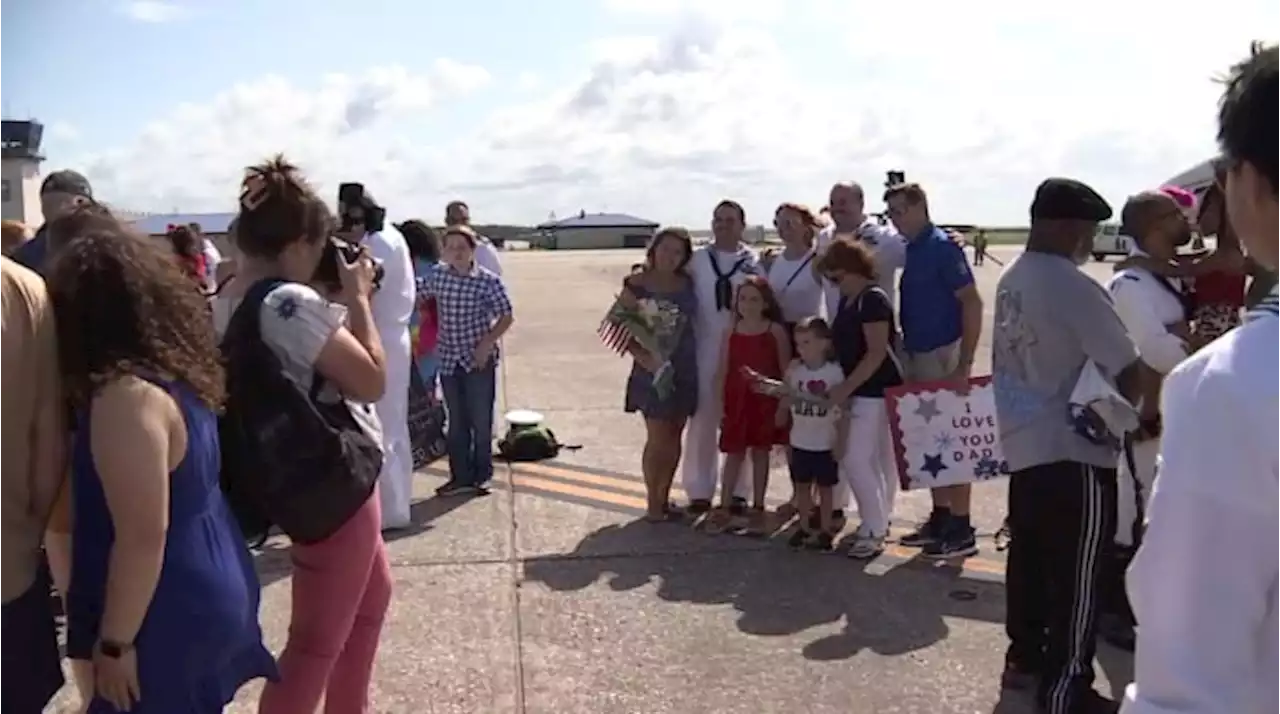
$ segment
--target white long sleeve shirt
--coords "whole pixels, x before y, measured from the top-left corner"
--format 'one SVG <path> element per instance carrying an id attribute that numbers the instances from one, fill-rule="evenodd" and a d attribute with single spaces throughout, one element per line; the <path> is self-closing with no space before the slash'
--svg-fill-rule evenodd
<path id="1" fill-rule="evenodd" d="M 1186 321 L 1187 317 L 1183 304 L 1170 289 L 1160 284 L 1160 279 L 1144 269 L 1127 268 L 1116 273 L 1107 284 L 1118 314 L 1136 345 L 1141 359 L 1153 369 L 1162 374 L 1170 373 L 1189 354 L 1184 340 L 1169 331 L 1168 325 Z M 1181 283 L 1176 279 L 1164 279 L 1175 289 L 1182 289 Z M 1134 255 L 1143 255 L 1139 250 Z"/>
<path id="2" fill-rule="evenodd" d="M 486 237 L 481 237 L 476 246 L 475 255 L 476 263 L 501 277 L 503 273 L 499 252 L 491 240 Z"/>
<path id="3" fill-rule="evenodd" d="M 867 217 L 854 234 L 872 250 L 879 278 L 878 284 L 889 298 L 891 304 L 896 310 L 897 296 L 896 273 L 905 266 L 906 254 L 906 240 L 892 228 L 882 225 Z M 840 293 L 836 286 L 824 281 L 824 294 L 828 320 L 833 319 L 838 309 Z M 829 225 L 819 232 L 815 240 L 815 246 L 820 251 L 824 250 L 836 236 L 835 225 Z"/>
<path id="4" fill-rule="evenodd" d="M 1276 441 L 1280 403 L 1277 369 L 1279 331 L 1273 290 L 1270 313 L 1233 330 L 1177 367 L 1164 383 L 1162 406 L 1164 425 L 1159 468 L 1150 503 L 1144 541 L 1128 573 L 1127 584 L 1139 628 L 1134 682 L 1126 691 L 1122 714 L 1270 714 L 1277 711 L 1278 636 L 1277 605 L 1278 569 L 1278 465 Z"/>

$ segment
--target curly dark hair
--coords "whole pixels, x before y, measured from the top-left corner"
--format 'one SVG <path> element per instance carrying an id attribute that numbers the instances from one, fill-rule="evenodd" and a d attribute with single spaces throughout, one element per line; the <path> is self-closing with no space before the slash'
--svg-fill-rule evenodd
<path id="1" fill-rule="evenodd" d="M 241 187 L 239 212 L 234 222 L 236 246 L 247 255 L 270 259 L 276 258 L 289 245 L 300 240 L 313 244 L 329 238 L 338 226 L 333 214 L 307 181 L 299 168 L 279 154 L 259 164 L 247 168 Z"/>
<path id="2" fill-rule="evenodd" d="M 85 222 L 86 229 L 68 241 L 54 259 L 46 281 L 57 322 L 60 370 L 71 407 L 86 408 L 96 390 L 121 376 L 140 373 L 179 380 L 190 386 L 201 401 L 216 410 L 221 407 L 225 393 L 225 382 L 208 302 L 191 287 L 190 280 L 164 244 L 136 234 L 118 221 L 104 222 L 100 216 Z"/>

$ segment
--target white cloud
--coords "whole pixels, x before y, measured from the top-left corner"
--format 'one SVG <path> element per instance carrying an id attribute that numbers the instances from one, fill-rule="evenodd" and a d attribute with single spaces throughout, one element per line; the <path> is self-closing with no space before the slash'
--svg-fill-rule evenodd
<path id="1" fill-rule="evenodd" d="M 64 143 L 69 143 L 78 140 L 81 134 L 77 126 L 69 122 L 63 121 L 55 121 L 49 126 L 48 131 L 49 138 Z"/>
<path id="2" fill-rule="evenodd" d="M 594 64 L 558 87 L 527 70 L 506 86 L 505 104 L 451 134 L 420 135 L 423 117 L 449 114 L 455 103 L 439 101 L 484 87 L 490 76 L 484 69 L 440 59 L 425 76 L 394 67 L 326 79 L 316 88 L 269 77 L 233 87 L 201 105 L 183 106 L 152 122 L 132 141 L 79 159 L 100 192 L 118 204 L 143 209 L 223 210 L 230 202 L 241 166 L 280 149 L 301 163 L 327 192 L 343 180 L 363 180 L 395 215 L 438 215 L 445 200 L 465 196 L 479 221 L 537 222 L 549 214 L 608 208 L 702 228 L 712 205 L 726 195 L 742 200 L 754 220 L 765 221 L 781 200 L 821 203 L 832 180 L 856 178 L 874 192 L 888 169 L 902 169 L 928 187 L 937 217 L 955 222 L 1022 223 L 1033 187 L 1047 175 L 1071 175 L 1091 182 L 1115 202 L 1200 160 L 1212 149 L 1214 103 L 1220 89 L 1208 79 L 1243 54 L 1252 28 L 1276 17 L 1274 8 L 1162 20 L 1158 33 L 1133 29 L 1153 20 L 1121 4 L 1083 0 L 1072 16 L 1108 18 L 1106 26 L 1079 24 L 1013 0 L 990 0 L 979 14 L 970 5 L 934 4 L 924 24 L 892 7 L 818 0 L 807 8 L 825 19 L 805 32 L 825 51 L 798 49 L 773 29 L 770 0 L 743 3 L 737 15 L 714 0 L 664 0 L 657 4 L 607 0 L 620 16 L 663 28 L 589 42 Z"/>
<path id="3" fill-rule="evenodd" d="M 177 3 L 164 0 L 132 0 L 121 5 L 121 11 L 128 16 L 140 22 L 155 23 L 165 23 L 179 19 L 186 14 L 186 9 Z"/>

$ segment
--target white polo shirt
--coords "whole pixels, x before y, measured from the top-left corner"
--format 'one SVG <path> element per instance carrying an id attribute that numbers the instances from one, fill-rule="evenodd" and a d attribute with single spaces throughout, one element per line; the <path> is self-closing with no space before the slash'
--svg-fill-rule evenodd
<path id="1" fill-rule="evenodd" d="M 1182 339 L 1169 331 L 1168 325 L 1186 320 L 1187 316 L 1183 305 L 1173 291 L 1182 289 L 1182 283 L 1174 278 L 1165 278 L 1166 285 L 1161 285 L 1161 279 L 1142 268 L 1127 268 L 1116 273 L 1107 284 L 1117 311 L 1138 348 L 1139 355 L 1146 364 L 1161 374 L 1167 374 L 1187 356 L 1188 350 Z M 1130 255 L 1147 255 L 1135 248 Z"/>
<path id="2" fill-rule="evenodd" d="M 889 298 L 891 306 L 896 309 L 897 297 L 896 273 L 905 265 L 906 253 L 906 241 L 900 234 L 888 226 L 882 225 L 867 217 L 854 234 L 872 250 L 879 278 L 878 284 Z M 840 294 L 836 286 L 824 281 L 824 290 L 827 314 L 829 319 L 833 319 L 838 309 Z M 836 231 L 834 223 L 824 228 L 816 238 L 815 244 L 819 251 L 825 250 L 834 238 Z"/>

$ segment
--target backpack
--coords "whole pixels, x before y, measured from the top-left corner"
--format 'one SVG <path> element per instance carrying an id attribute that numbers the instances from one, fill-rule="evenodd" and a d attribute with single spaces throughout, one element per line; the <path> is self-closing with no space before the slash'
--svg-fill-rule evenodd
<path id="1" fill-rule="evenodd" d="M 563 448 L 574 449 L 579 447 L 560 444 L 551 430 L 539 424 L 513 424 L 507 433 L 498 443 L 497 458 L 510 462 L 523 462 L 538 461 L 555 458 Z"/>
<path id="2" fill-rule="evenodd" d="M 316 373 L 309 391 L 285 371 L 280 359 L 260 337 L 260 314 L 265 295 L 286 281 L 270 279 L 252 285 L 232 316 L 220 346 L 226 368 L 227 390 L 226 408 L 218 423 L 221 448 L 221 486 L 246 539 L 261 545 L 272 525 L 280 527 L 295 543 L 312 543 L 324 540 L 338 530 L 372 496 L 383 460 L 382 447 L 360 427 L 345 400 L 318 400 L 324 380 Z"/>

